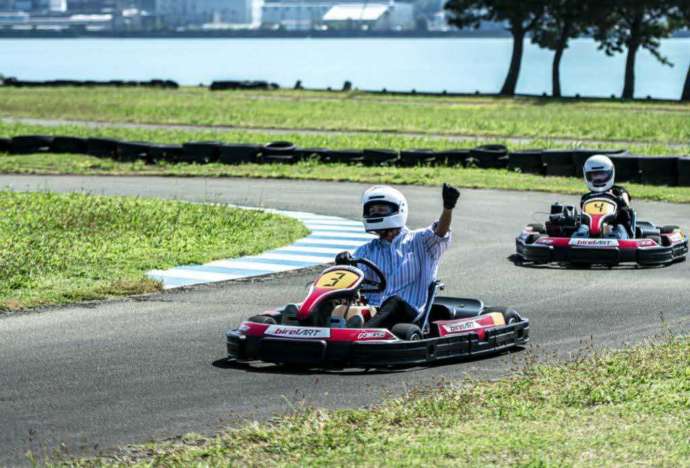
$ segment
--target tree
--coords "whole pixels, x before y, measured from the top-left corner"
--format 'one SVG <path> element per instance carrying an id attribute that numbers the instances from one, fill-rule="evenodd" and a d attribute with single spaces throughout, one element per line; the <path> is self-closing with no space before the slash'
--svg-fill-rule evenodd
<path id="1" fill-rule="evenodd" d="M 500 92 L 501 95 L 514 96 L 518 80 L 523 53 L 525 35 L 538 27 L 542 18 L 544 10 L 544 1 L 534 0 L 449 0 L 443 8 L 450 13 L 448 24 L 461 28 L 479 28 L 482 21 L 507 22 L 507 30 L 511 32 L 513 40 L 512 56 L 507 76 Z"/>
<path id="2" fill-rule="evenodd" d="M 552 96 L 561 98 L 560 65 L 564 52 L 568 47 L 570 39 L 574 39 L 586 33 L 591 25 L 595 23 L 597 17 L 602 15 L 605 11 L 600 8 L 601 2 L 596 0 L 544 0 L 545 10 L 541 25 L 532 34 L 532 42 L 540 46 L 554 51 L 554 56 L 552 64 Z"/>
<path id="3" fill-rule="evenodd" d="M 677 28 L 680 29 L 684 27 L 690 28 L 690 0 L 677 0 L 677 4 L 676 6 L 680 9 L 680 13 L 678 17 Z M 689 63 L 683 89 L 681 96 L 681 101 L 690 101 L 690 65 Z"/>
<path id="4" fill-rule="evenodd" d="M 600 47 L 608 56 L 627 49 L 624 86 L 621 98 L 630 99 L 634 98 L 635 82 L 635 65 L 637 53 L 640 48 L 645 48 L 662 64 L 672 66 L 671 62 L 659 52 L 661 39 L 670 36 L 680 16 L 679 0 L 609 0 L 601 2 L 609 13 L 601 18 L 594 31 L 594 38 L 600 43 Z"/>

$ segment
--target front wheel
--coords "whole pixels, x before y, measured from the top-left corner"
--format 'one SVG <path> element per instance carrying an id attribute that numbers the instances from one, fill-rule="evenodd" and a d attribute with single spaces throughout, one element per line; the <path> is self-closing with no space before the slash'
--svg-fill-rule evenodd
<path id="1" fill-rule="evenodd" d="M 402 340 L 408 341 L 421 340 L 423 336 L 420 328 L 416 325 L 408 323 L 400 323 L 393 326 L 391 330 L 393 334 L 397 337 Z"/>
<path id="2" fill-rule="evenodd" d="M 512 308 L 506 307 L 487 307 L 482 311 L 481 315 L 492 313 L 502 313 L 506 325 L 517 323 L 522 321 L 522 319 L 516 310 Z"/>

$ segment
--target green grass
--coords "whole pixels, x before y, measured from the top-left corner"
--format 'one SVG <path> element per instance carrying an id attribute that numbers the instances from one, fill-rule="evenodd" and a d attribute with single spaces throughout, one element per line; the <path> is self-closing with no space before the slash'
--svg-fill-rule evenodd
<path id="1" fill-rule="evenodd" d="M 80 194 L 22 193 L 0 190 L 0 247 L 0 294 L 0 311 L 13 310 L 147 292 L 159 289 L 161 285 L 144 277 L 147 270 L 258 253 L 271 248 L 287 244 L 307 233 L 306 228 L 297 221 L 276 215 L 227 207 L 126 197 L 109 197 Z"/>
<path id="2" fill-rule="evenodd" d="M 493 382 L 439 383 L 430 388 L 410 391 L 405 396 L 387 401 L 374 408 L 330 411 L 310 409 L 266 423 L 255 423 L 236 430 L 229 429 L 213 437 L 188 435 L 174 442 L 151 443 L 122 450 L 116 457 L 67 462 L 72 466 L 126 465 L 149 466 L 311 466 L 513 466 L 534 467 L 557 466 L 690 466 L 690 340 L 669 338 L 666 342 L 577 359 L 573 362 L 547 365 L 529 365 L 514 376 Z"/>
<path id="3" fill-rule="evenodd" d="M 604 140 L 632 140 L 641 143 L 687 143 L 690 138 L 690 105 L 682 104 L 559 101 L 529 98 L 508 99 L 471 97 L 464 98 L 385 97 L 353 93 L 331 93 L 286 91 L 258 93 L 254 92 L 213 92 L 198 88 L 184 88 L 177 90 L 110 88 L 93 89 L 73 88 L 0 88 L 0 115 L 83 120 L 152 123 L 176 123 L 206 125 L 232 125 L 244 127 L 303 128 L 334 130 L 410 131 L 449 134 L 466 134 L 499 137 L 525 136 L 534 138 L 553 137 Z"/>
<path id="4" fill-rule="evenodd" d="M 290 165 L 282 164 L 246 164 L 234 166 L 215 163 L 206 165 L 161 163 L 149 166 L 142 162 L 124 163 L 82 155 L 60 154 L 8 155 L 0 154 L 0 173 L 27 174 L 129 175 L 233 177 L 339 181 L 370 183 L 383 183 L 403 185 L 427 185 L 436 186 L 446 182 L 466 188 L 551 192 L 555 193 L 580 194 L 585 190 L 584 182 L 579 178 L 546 177 L 503 170 L 465 168 L 431 167 L 398 168 L 394 167 L 369 167 L 340 164 L 322 164 L 308 161 Z M 636 199 L 644 199 L 677 203 L 690 203 L 690 187 L 674 187 L 624 184 Z"/>

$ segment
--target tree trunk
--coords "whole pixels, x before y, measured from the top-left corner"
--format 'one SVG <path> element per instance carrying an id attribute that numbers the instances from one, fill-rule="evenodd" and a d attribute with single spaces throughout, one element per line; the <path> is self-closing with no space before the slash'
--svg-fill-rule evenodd
<path id="1" fill-rule="evenodd" d="M 689 64 L 683 91 L 681 98 L 682 101 L 690 101 L 690 66 Z"/>
<path id="2" fill-rule="evenodd" d="M 499 94 L 506 96 L 514 96 L 519 76 L 523 51 L 525 32 L 522 28 L 514 28 L 511 30 L 513 37 L 513 45 L 512 56 L 509 70 L 502 88 Z"/>
<path id="3" fill-rule="evenodd" d="M 565 24 L 562 29 L 560 38 L 556 48 L 552 65 L 552 96 L 557 98 L 561 97 L 560 67 L 563 54 L 568 41 L 570 26 Z"/>
<path id="4" fill-rule="evenodd" d="M 635 83 L 635 67 L 636 55 L 640 46 L 639 27 L 642 19 L 638 17 L 633 22 L 630 29 L 630 37 L 627 44 L 628 52 L 627 50 L 626 65 L 624 83 L 624 87 L 622 95 L 623 99 L 634 99 Z"/>

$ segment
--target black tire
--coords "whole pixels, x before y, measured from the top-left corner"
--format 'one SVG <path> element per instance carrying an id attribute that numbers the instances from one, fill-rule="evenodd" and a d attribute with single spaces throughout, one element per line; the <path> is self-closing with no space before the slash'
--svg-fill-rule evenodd
<path id="1" fill-rule="evenodd" d="M 409 341 L 421 340 L 423 337 L 421 329 L 416 325 L 408 323 L 400 323 L 393 326 L 391 330 L 393 334 L 397 337 L 402 340 Z"/>
<path id="2" fill-rule="evenodd" d="M 249 318 L 247 321 L 255 323 L 272 324 L 277 324 L 276 320 L 272 317 L 267 315 L 257 315 Z"/>
<path id="3" fill-rule="evenodd" d="M 482 310 L 481 315 L 498 312 L 502 314 L 504 318 L 505 324 L 510 324 L 520 322 L 522 321 L 522 319 L 518 312 L 514 308 L 493 306 L 494 307 L 486 307 Z"/>
<path id="4" fill-rule="evenodd" d="M 660 233 L 663 234 L 671 234 L 677 230 L 681 229 L 678 226 L 674 225 L 665 225 L 660 229 Z"/>
<path id="5" fill-rule="evenodd" d="M 26 154 L 51 151 L 50 150 L 53 140 L 53 136 L 35 135 L 30 135 L 26 136 L 14 136 L 11 141 L 10 152 L 16 154 Z"/>

